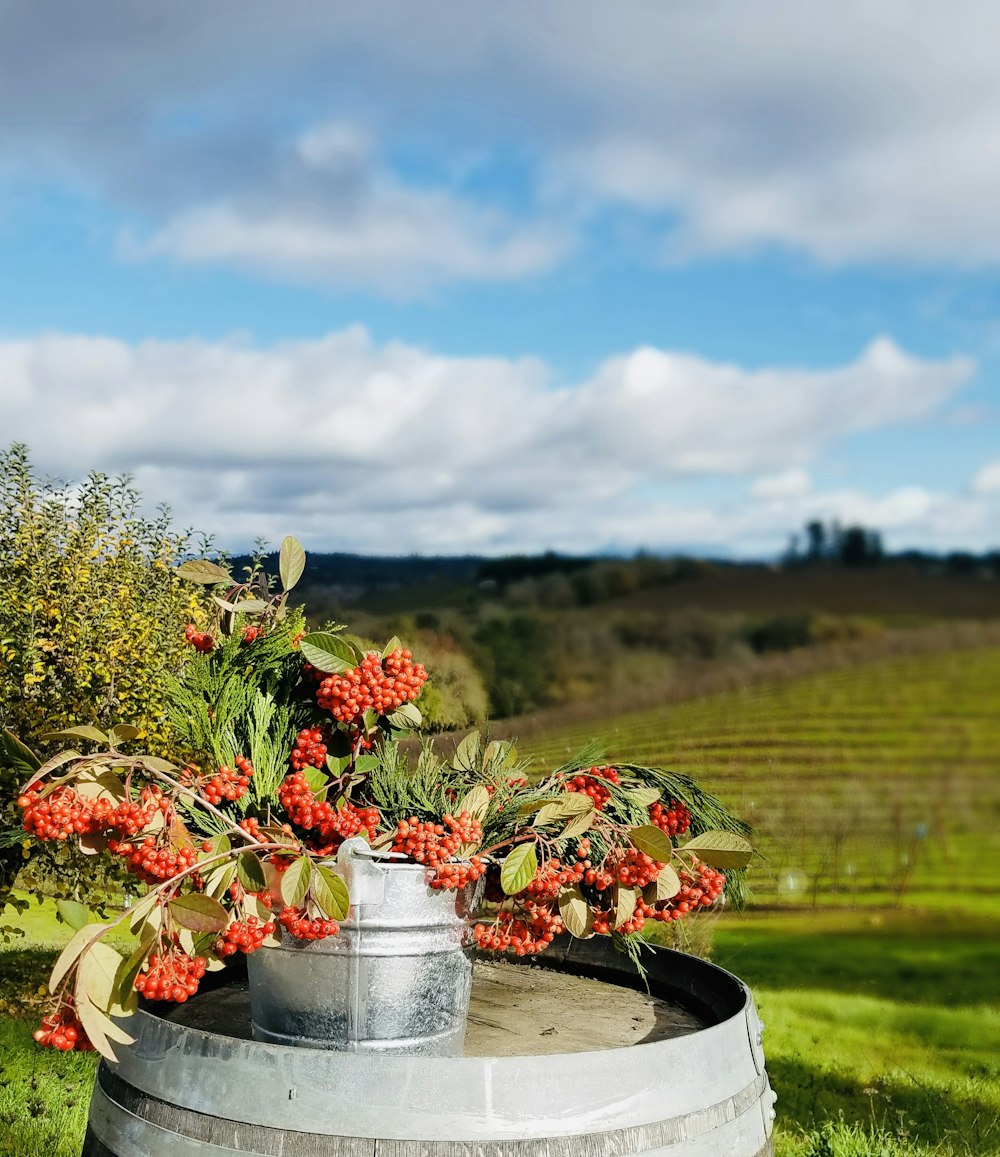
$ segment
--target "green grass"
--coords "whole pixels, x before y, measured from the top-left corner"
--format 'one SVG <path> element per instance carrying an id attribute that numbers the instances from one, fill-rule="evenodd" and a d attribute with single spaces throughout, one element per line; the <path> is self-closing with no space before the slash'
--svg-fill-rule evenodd
<path id="1" fill-rule="evenodd" d="M 980 1157 L 1000 1152 L 1000 1006 L 1000 927 L 994 920 L 890 911 L 885 913 L 772 913 L 725 917 L 716 931 L 714 960 L 751 984 L 764 1023 L 768 1072 L 778 1095 L 778 1153 L 784 1157 L 911 1153 Z"/>

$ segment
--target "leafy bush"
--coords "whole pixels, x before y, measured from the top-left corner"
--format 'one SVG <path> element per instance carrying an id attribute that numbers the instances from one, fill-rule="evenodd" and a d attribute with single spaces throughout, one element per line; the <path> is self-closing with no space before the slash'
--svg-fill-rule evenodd
<path id="1" fill-rule="evenodd" d="M 183 664 L 184 623 L 203 618 L 207 601 L 202 591 L 179 581 L 173 564 L 188 553 L 190 536 L 171 532 L 168 512 L 162 509 L 152 520 L 140 514 L 141 496 L 126 477 L 113 478 L 95 472 L 75 487 L 37 478 L 24 445 L 15 444 L 0 455 L 0 693 L 0 728 L 43 750 L 45 731 L 72 724 L 90 724 L 105 728 L 124 719 L 135 723 L 147 750 L 169 752 L 164 696 L 168 676 Z M 9 739 L 0 752 L 0 787 L 8 804 L 6 844 L 12 844 L 16 822 L 9 800 L 25 773 L 21 758 Z M 22 847 L 6 847 L 0 869 L 0 895 L 23 860 Z"/>
<path id="2" fill-rule="evenodd" d="M 482 723 L 488 715 L 489 699 L 482 678 L 470 659 L 447 634 L 428 632 L 420 635 L 416 646 L 430 672 L 430 678 L 420 695 L 419 705 L 427 730 L 432 732 L 465 729 Z"/>

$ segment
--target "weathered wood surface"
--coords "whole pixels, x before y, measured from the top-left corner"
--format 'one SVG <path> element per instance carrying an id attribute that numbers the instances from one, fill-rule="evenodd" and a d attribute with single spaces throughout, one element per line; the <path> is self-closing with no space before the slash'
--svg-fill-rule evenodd
<path id="1" fill-rule="evenodd" d="M 705 1027 L 702 1021 L 679 1005 L 635 990 L 609 985 L 593 979 L 520 965 L 481 961 L 476 963 L 464 1055 L 471 1057 L 561 1054 L 611 1049 L 686 1035 Z M 171 1021 L 241 1039 L 250 1039 L 249 998 L 245 981 L 180 1006 L 168 1016 Z"/>

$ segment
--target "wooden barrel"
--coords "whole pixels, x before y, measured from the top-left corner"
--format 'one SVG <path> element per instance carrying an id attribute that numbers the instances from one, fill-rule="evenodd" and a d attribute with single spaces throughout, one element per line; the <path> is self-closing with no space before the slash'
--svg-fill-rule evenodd
<path id="1" fill-rule="evenodd" d="M 465 1056 L 435 1057 L 328 1052 L 253 1041 L 249 1035 L 249 1006 L 245 983 L 237 982 L 199 996 L 166 1017 L 140 1011 L 128 1026 L 138 1040 L 122 1050 L 118 1065 L 100 1065 L 82 1157 L 231 1157 L 236 1153 L 276 1157 L 695 1157 L 770 1157 L 774 1096 L 765 1074 L 760 1024 L 750 993 L 737 978 L 709 963 L 662 948 L 649 955 L 649 992 L 644 989 L 632 965 L 603 939 L 555 946 L 543 969 L 511 964 L 477 965 Z"/>

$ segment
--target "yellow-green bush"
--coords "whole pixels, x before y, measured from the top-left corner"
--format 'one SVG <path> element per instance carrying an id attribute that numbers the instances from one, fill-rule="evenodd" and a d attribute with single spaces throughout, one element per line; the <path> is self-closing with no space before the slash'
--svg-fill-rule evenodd
<path id="1" fill-rule="evenodd" d="M 168 743 L 163 716 L 163 691 L 166 676 L 183 662 L 185 622 L 200 619 L 204 612 L 203 589 L 177 579 L 174 564 L 188 553 L 189 536 L 171 532 L 166 511 L 149 520 L 140 514 L 141 497 L 128 480 L 93 473 L 79 486 L 63 486 L 37 479 L 24 447 L 16 444 L 0 455 L 0 724 L 31 744 L 32 736 L 53 727 L 84 723 L 106 726 L 122 720 L 137 724 L 146 751 Z"/>
<path id="2" fill-rule="evenodd" d="M 205 588 L 178 580 L 174 564 L 189 553 L 189 535 L 172 532 L 166 510 L 149 519 L 141 514 L 141 496 L 126 477 L 110 478 L 96 472 L 72 487 L 40 479 L 31 466 L 26 447 L 16 443 L 0 454 L 0 728 L 15 734 L 30 747 L 47 752 L 39 735 L 50 729 L 87 723 L 105 728 L 123 720 L 138 725 L 144 750 L 167 754 L 171 744 L 163 712 L 166 677 L 183 663 L 185 622 L 202 620 L 207 611 Z M 0 777 L 7 845 L 13 843 L 17 818 L 12 801 L 24 769 L 6 765 L 0 753 Z M 11 877 L 10 856 L 0 877 Z"/>

